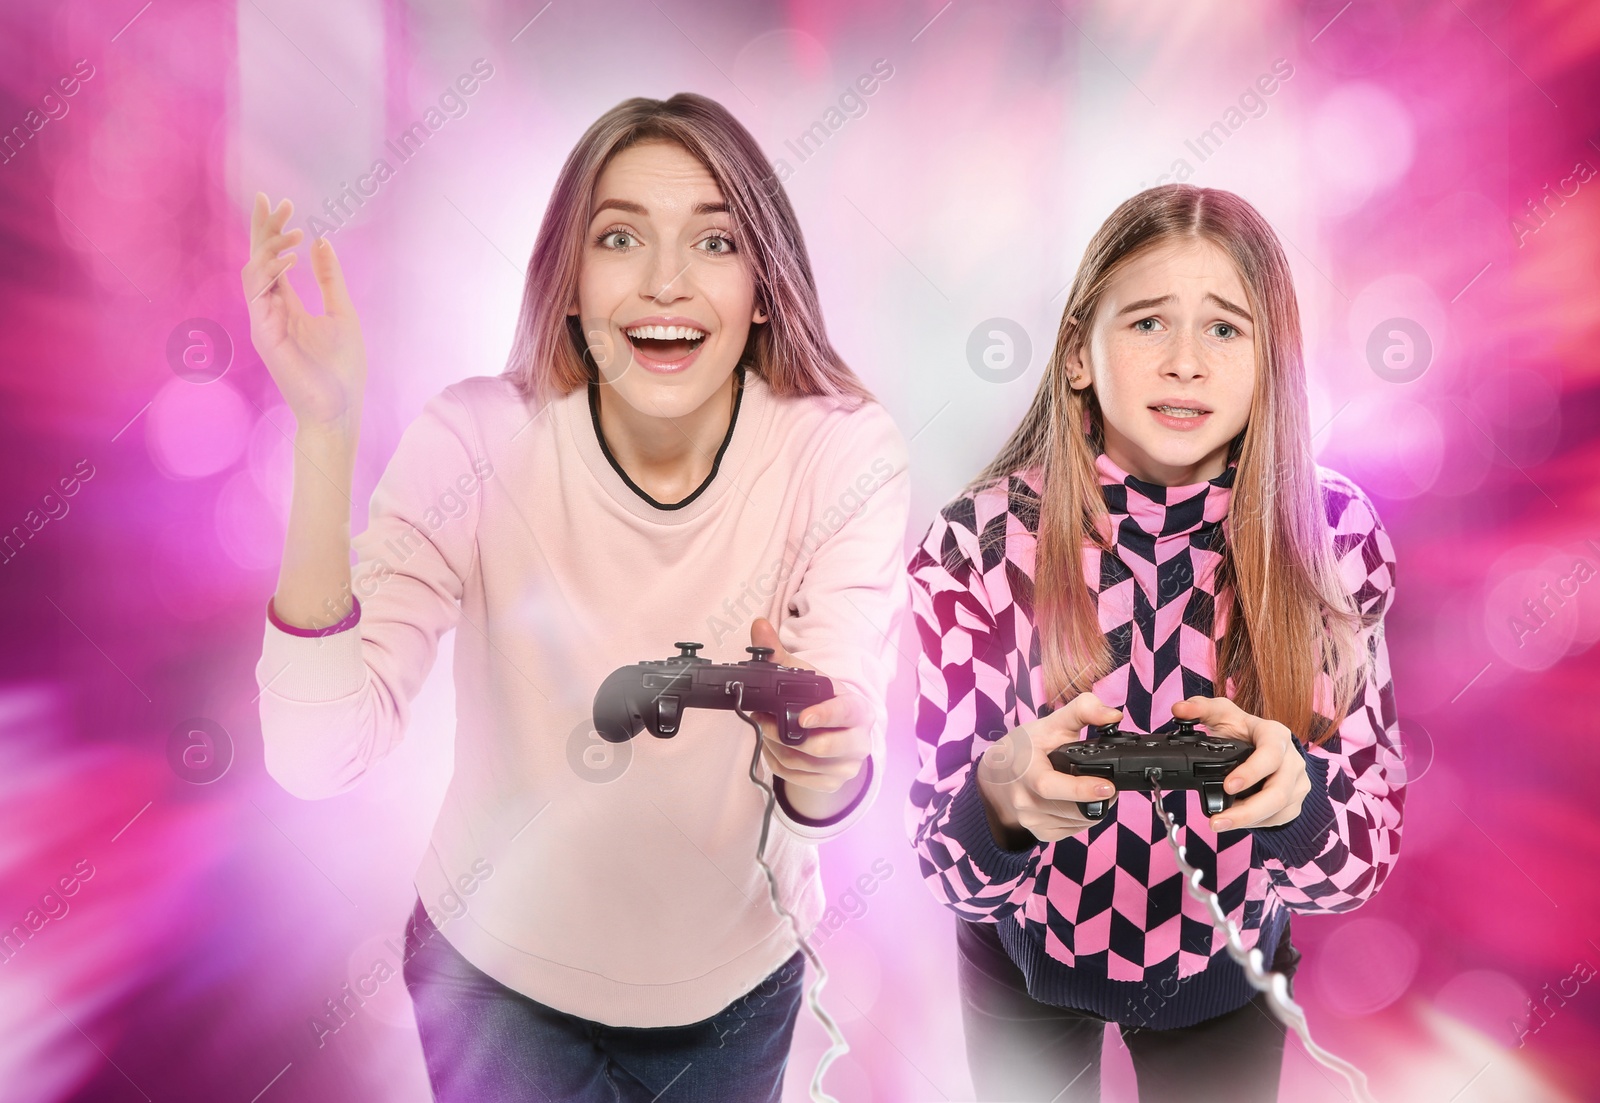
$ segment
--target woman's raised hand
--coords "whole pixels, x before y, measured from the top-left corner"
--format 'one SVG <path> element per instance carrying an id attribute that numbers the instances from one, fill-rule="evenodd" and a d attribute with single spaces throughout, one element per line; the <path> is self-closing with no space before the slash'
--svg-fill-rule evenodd
<path id="1" fill-rule="evenodd" d="M 252 342 L 302 429 L 334 429 L 353 434 L 358 429 L 365 388 L 366 353 L 358 319 L 330 241 L 318 237 L 311 248 L 313 272 L 321 292 L 323 312 L 318 316 L 309 315 L 286 275 L 298 255 L 278 256 L 303 240 L 303 229 L 282 230 L 294 208 L 286 197 L 271 211 L 265 193 L 257 192 L 252 206 L 250 256 L 240 273 L 249 312 Z"/>

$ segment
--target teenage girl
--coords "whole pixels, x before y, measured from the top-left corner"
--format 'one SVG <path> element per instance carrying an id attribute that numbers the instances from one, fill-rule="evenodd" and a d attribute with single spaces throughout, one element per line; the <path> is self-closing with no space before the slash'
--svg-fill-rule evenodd
<path id="1" fill-rule="evenodd" d="M 256 196 L 244 280 L 255 346 L 297 419 L 293 496 L 282 570 L 268 608 L 258 677 L 267 770 L 290 792 L 311 799 L 346 791 L 398 743 L 444 632 L 455 627 L 456 728 L 454 772 L 421 867 L 404 963 L 432 1088 L 441 1101 L 779 1098 L 805 963 L 755 856 L 767 798 L 749 777 L 759 738 L 734 712 L 688 710 L 675 737 L 606 744 L 591 730 L 591 706 L 602 679 L 619 667 L 675 655 L 677 641 L 698 641 L 702 659 L 743 661 L 747 643 L 830 676 L 838 694 L 800 713 L 808 740 L 787 747 L 767 718 L 758 770 L 778 799 L 765 854 L 780 902 L 809 933 L 824 911 L 815 844 L 854 824 L 881 787 L 889 643 L 905 589 L 900 557 L 909 501 L 904 443 L 894 424 L 829 344 L 796 216 L 751 135 L 718 103 L 690 94 L 625 101 L 591 125 L 561 167 L 530 261 L 508 369 L 450 384 L 408 426 L 372 496 L 367 530 L 348 537 L 349 494 L 367 374 L 361 330 L 331 243 L 319 238 L 310 253 L 325 312 L 310 317 L 286 278 L 301 230 L 283 230 L 292 208 Z"/>
<path id="2" fill-rule="evenodd" d="M 1130 1050 L 1144 1100 L 1276 1100 L 1284 1033 L 1183 884 L 1150 795 L 1055 772 L 1046 753 L 1111 722 L 1138 734 L 1172 730 L 1179 717 L 1255 746 L 1224 784 L 1231 794 L 1262 780 L 1265 788 L 1208 819 L 1192 790 L 1162 797 L 1205 884 L 1269 964 L 1292 977 L 1289 914 L 1350 910 L 1371 896 L 1394 866 L 1403 804 L 1395 709 L 1382 621 L 1393 594 L 1394 548 L 1369 499 L 1348 479 L 1312 461 L 1299 317 L 1289 269 L 1274 232 L 1250 204 L 1225 191 L 1170 184 L 1126 200 L 1092 238 L 1071 288 L 1052 357 L 1030 411 L 995 460 L 936 518 L 910 564 L 914 616 L 921 642 L 917 735 L 922 767 L 911 791 L 910 828 L 933 894 L 955 913 L 968 1059 L 980 1099 L 1097 1100 L 1103 1024 L 1116 1022 Z M 1114 800 L 1102 821 L 1086 819 L 1078 802 Z"/>

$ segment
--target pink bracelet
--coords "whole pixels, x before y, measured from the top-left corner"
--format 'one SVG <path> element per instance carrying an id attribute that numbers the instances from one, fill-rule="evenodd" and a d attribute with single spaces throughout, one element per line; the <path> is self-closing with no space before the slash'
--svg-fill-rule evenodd
<path id="1" fill-rule="evenodd" d="M 354 627 L 360 621 L 361 611 L 359 600 L 352 594 L 352 611 L 335 624 L 322 628 L 310 629 L 293 626 L 283 621 L 276 613 L 273 602 L 273 597 L 269 597 L 267 605 L 267 614 L 270 623 L 283 632 L 300 637 L 321 637 L 338 633 Z"/>

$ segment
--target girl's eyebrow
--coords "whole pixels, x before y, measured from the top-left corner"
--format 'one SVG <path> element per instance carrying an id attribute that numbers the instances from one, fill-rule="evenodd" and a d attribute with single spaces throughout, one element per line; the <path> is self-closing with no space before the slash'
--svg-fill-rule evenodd
<path id="1" fill-rule="evenodd" d="M 650 214 L 648 209 L 640 204 L 629 200 L 609 198 L 597 203 L 591 215 L 591 219 L 595 218 L 603 211 L 611 209 L 646 217 Z M 726 202 L 701 202 L 695 206 L 692 213 L 697 216 L 716 213 L 726 213 L 730 210 Z"/>
<path id="2" fill-rule="evenodd" d="M 1148 309 L 1165 304 L 1174 299 L 1171 293 L 1160 297 L 1139 300 L 1129 304 L 1118 312 L 1118 316 Z M 1203 301 L 1209 301 L 1240 317 L 1253 322 L 1252 316 L 1244 309 L 1208 291 Z"/>
<path id="3" fill-rule="evenodd" d="M 1222 308 L 1248 321 L 1253 322 L 1253 318 L 1245 309 L 1230 302 L 1210 292 L 1204 298 L 1213 302 Z"/>

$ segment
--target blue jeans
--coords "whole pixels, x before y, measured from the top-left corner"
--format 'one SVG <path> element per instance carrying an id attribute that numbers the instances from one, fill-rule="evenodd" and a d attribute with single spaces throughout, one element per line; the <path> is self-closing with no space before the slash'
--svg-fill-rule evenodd
<path id="1" fill-rule="evenodd" d="M 760 984 L 710 1018 L 683 1026 L 644 1028 L 610 1026 L 561 1012 L 500 984 L 467 961 L 430 922 L 420 901 L 406 926 L 403 976 L 412 998 L 432 1090 L 439 1103 L 667 1103 L 778 1102 L 802 991 L 804 956 L 799 950 Z"/>

